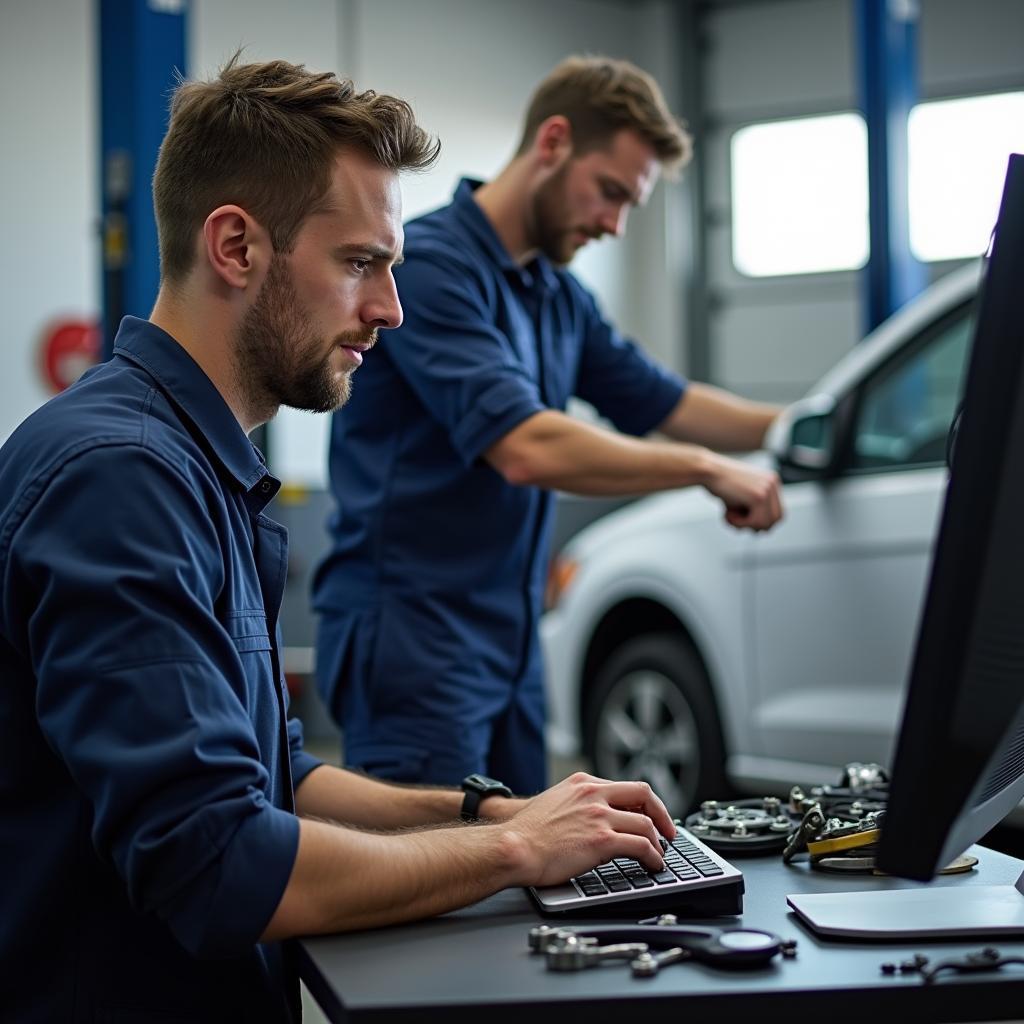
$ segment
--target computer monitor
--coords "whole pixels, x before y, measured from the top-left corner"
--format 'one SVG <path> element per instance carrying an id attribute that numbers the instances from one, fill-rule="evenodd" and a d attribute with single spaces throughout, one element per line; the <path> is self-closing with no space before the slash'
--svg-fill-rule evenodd
<path id="1" fill-rule="evenodd" d="M 921 619 L 892 772 L 892 783 L 877 861 L 879 868 L 902 877 L 927 880 L 1000 821 L 1024 796 L 1024 156 L 1012 155 L 992 247 L 982 285 L 962 411 L 952 450 L 950 478 Z"/>
<path id="2" fill-rule="evenodd" d="M 952 451 L 950 477 L 917 638 L 876 862 L 880 871 L 925 882 L 998 823 L 1024 796 L 1024 155 L 1010 157 L 1001 205 L 981 290 L 963 405 Z M 846 935 L 940 937 L 1024 932 L 1024 874 L 1015 886 L 960 885 L 790 899 L 790 904 L 818 930 Z"/>

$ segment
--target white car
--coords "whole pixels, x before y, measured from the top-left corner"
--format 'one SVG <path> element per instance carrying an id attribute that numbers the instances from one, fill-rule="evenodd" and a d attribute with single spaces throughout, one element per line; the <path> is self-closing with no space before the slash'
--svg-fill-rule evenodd
<path id="1" fill-rule="evenodd" d="M 560 755 L 586 754 L 599 776 L 647 779 L 678 814 L 701 800 L 742 792 L 788 792 L 790 785 L 838 782 L 845 763 L 872 760 L 888 767 L 947 475 L 944 456 L 948 431 L 962 394 L 980 268 L 975 264 L 946 276 L 866 338 L 802 399 L 786 409 L 771 430 L 766 451 L 751 457 L 777 468 L 784 483 L 785 520 L 765 535 L 736 531 L 723 523 L 721 505 L 698 487 L 645 498 L 590 525 L 569 542 L 553 570 L 553 606 L 541 623 L 547 675 L 551 749 Z"/>

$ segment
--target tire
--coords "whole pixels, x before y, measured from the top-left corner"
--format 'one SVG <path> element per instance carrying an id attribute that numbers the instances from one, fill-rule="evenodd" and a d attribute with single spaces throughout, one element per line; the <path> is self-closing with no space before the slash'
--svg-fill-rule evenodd
<path id="1" fill-rule="evenodd" d="M 721 799 L 726 795 L 725 758 L 721 728 L 708 676 L 701 660 L 689 643 L 672 633 L 641 635 L 616 648 L 597 672 L 584 709 L 584 747 L 597 776 L 613 779 L 642 779 L 650 783 L 673 815 L 681 817 L 705 799 Z"/>

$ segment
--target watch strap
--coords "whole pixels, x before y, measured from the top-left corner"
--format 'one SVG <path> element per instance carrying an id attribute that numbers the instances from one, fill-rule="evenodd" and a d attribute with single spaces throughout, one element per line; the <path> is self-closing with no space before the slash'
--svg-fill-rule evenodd
<path id="1" fill-rule="evenodd" d="M 479 807 L 484 795 L 477 791 L 473 790 L 466 790 L 464 796 L 460 813 L 460 816 L 463 821 L 471 821 L 476 820 L 479 816 Z"/>
<path id="2" fill-rule="evenodd" d="M 497 795 L 508 797 L 512 796 L 511 790 L 501 782 L 474 772 L 461 782 L 464 793 L 460 816 L 463 821 L 473 821 L 479 817 L 479 810 L 481 802 L 487 797 Z"/>

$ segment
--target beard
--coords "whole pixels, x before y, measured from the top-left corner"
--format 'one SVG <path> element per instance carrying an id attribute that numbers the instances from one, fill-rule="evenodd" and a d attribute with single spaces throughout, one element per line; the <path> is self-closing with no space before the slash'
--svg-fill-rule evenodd
<path id="1" fill-rule="evenodd" d="M 566 162 L 557 172 L 539 186 L 533 198 L 532 211 L 532 244 L 555 265 L 564 266 L 570 263 L 579 247 L 573 240 L 575 229 L 565 221 L 566 197 L 566 185 L 569 166 Z"/>
<path id="2" fill-rule="evenodd" d="M 290 272 L 283 258 L 274 254 L 265 280 L 255 301 L 244 317 L 237 331 L 234 349 L 235 372 L 242 400 L 261 423 L 270 419 L 281 405 L 310 412 L 330 412 L 347 402 L 351 391 L 350 373 L 336 373 L 331 364 L 331 355 L 339 344 L 374 344 L 377 334 L 376 330 L 342 332 L 336 336 L 332 346 L 317 330 L 311 316 L 300 304 Z"/>

